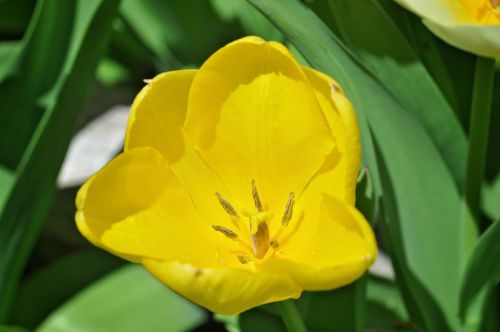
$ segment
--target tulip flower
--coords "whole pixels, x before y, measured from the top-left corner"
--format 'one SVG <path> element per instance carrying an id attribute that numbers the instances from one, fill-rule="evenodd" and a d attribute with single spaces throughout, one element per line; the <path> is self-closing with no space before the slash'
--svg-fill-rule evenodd
<path id="1" fill-rule="evenodd" d="M 179 294 L 215 312 L 227 314 L 237 313 L 265 303 L 299 297 L 303 290 L 330 290 L 350 283 L 362 275 L 375 259 L 377 249 L 371 227 L 354 206 L 356 181 L 360 160 L 360 139 L 355 113 L 339 85 L 329 77 L 312 69 L 301 67 L 283 45 L 253 37 L 247 37 L 229 44 L 216 52 L 197 70 L 183 70 L 163 73 L 148 81 L 133 103 L 126 135 L 124 151 L 85 183 L 78 193 L 76 221 L 80 232 L 92 243 L 127 260 L 141 264 L 160 281 Z"/>
<path id="2" fill-rule="evenodd" d="M 423 18 L 424 22 L 431 31 L 446 42 L 456 47 L 475 54 L 491 58 L 500 58 L 500 0 L 395 0 L 399 3 Z"/>

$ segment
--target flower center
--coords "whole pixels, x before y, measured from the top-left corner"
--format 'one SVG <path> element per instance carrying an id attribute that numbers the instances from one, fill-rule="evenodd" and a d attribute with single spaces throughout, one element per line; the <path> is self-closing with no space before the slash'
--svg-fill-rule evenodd
<path id="1" fill-rule="evenodd" d="M 252 180 L 252 195 L 254 203 L 254 208 L 243 208 L 240 213 L 248 219 L 248 224 L 250 236 L 251 249 L 240 237 L 236 232 L 223 226 L 213 225 L 212 228 L 221 233 L 231 240 L 238 241 L 247 252 L 250 250 L 255 258 L 262 259 L 266 254 L 271 246 L 275 251 L 279 246 L 279 242 L 276 237 L 270 237 L 268 224 L 273 217 L 273 212 L 264 210 L 262 202 L 258 193 L 255 180 Z M 240 216 L 237 211 L 230 202 L 223 198 L 221 194 L 217 192 L 215 194 L 221 206 L 230 217 L 235 227 L 239 229 L 239 223 Z M 281 227 L 287 227 L 292 217 L 295 200 L 295 194 L 291 192 L 287 201 L 285 207 L 281 222 Z M 251 261 L 250 255 L 242 254 L 236 256 L 243 265 Z"/>
<path id="2" fill-rule="evenodd" d="M 456 13 L 457 19 L 463 20 L 465 23 L 480 24 L 492 25 L 496 25 L 500 24 L 500 0 L 459 0 L 460 7 L 454 7 L 458 3 L 455 1 L 448 0 L 452 7 L 451 8 L 462 8 L 460 9 L 455 9 Z"/>

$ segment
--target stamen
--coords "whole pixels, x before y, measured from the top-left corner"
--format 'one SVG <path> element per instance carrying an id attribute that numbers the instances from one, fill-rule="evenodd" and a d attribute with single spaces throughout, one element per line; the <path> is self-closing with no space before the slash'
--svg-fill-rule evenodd
<path id="1" fill-rule="evenodd" d="M 215 194 L 221 205 L 226 212 L 227 213 L 232 217 L 236 219 L 239 219 L 239 215 L 238 214 L 234 208 L 227 200 L 223 198 L 219 192 L 216 192 Z"/>
<path id="2" fill-rule="evenodd" d="M 282 219 L 281 224 L 286 227 L 289 223 L 290 219 L 291 220 L 293 212 L 294 201 L 295 201 L 293 192 L 291 192 L 288 199 L 285 209 Z"/>
<path id="3" fill-rule="evenodd" d="M 216 231 L 220 232 L 226 236 L 227 237 L 233 240 L 237 240 L 238 238 L 238 234 L 237 234 L 233 231 L 225 227 L 216 225 L 212 225 L 212 228 Z"/>
<path id="4" fill-rule="evenodd" d="M 275 250 L 278 249 L 279 245 L 279 242 L 274 238 L 272 239 L 271 239 L 270 243 L 269 243 L 271 247 Z"/>
<path id="5" fill-rule="evenodd" d="M 251 260 L 249 256 L 247 255 L 242 254 L 238 254 L 237 257 L 241 264 L 246 264 L 250 262 Z"/>
<path id="6" fill-rule="evenodd" d="M 255 206 L 259 212 L 262 212 L 263 210 L 262 204 L 260 199 L 258 193 L 256 186 L 256 183 L 254 179 L 252 179 L 252 194 Z"/>

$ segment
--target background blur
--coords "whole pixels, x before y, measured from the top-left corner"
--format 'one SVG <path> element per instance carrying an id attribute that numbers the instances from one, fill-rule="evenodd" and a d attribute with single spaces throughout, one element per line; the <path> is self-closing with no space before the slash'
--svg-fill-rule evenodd
<path id="1" fill-rule="evenodd" d="M 314 11 L 316 19 L 345 47 L 339 62 L 324 59 L 321 41 L 312 27 L 310 35 L 290 32 L 283 34 L 251 4 L 244 0 L 42 0 L 0 0 L 0 331 L 214 331 L 228 329 L 235 331 L 281 331 L 284 327 L 271 304 L 236 317 L 215 316 L 169 291 L 137 266 L 133 266 L 90 245 L 77 231 L 74 222 L 74 199 L 79 185 L 121 150 L 129 106 L 146 80 L 163 71 L 199 67 L 208 56 L 226 43 L 246 35 L 257 35 L 286 43 L 302 63 L 316 66 L 322 61 L 342 67 L 345 75 L 365 83 L 356 85 L 364 96 L 382 96 L 378 105 L 365 104 L 368 115 L 371 108 L 384 109 L 396 99 L 402 113 L 411 114 L 407 123 L 388 113 L 368 116 L 370 128 L 362 128 L 364 137 L 374 137 L 380 174 L 363 173 L 358 188 L 358 206 L 381 234 L 381 257 L 369 275 L 360 282 L 337 291 L 303 295 L 299 305 L 312 330 L 350 331 L 358 328 L 373 331 L 422 331 L 421 325 L 438 332 L 441 320 L 452 326 L 445 306 L 447 294 L 433 294 L 443 283 L 434 281 L 444 273 L 457 274 L 438 267 L 448 259 L 445 248 L 452 244 L 447 229 L 426 225 L 413 230 L 416 220 L 442 220 L 450 217 L 443 210 L 458 210 L 458 194 L 449 199 L 442 195 L 460 184 L 465 150 L 475 57 L 446 45 L 429 33 L 418 19 L 389 0 L 369 0 L 362 12 L 369 15 L 372 2 L 385 14 L 368 18 L 336 15 L 335 1 L 304 1 L 301 5 Z M 483 207 L 483 228 L 500 217 L 500 157 L 497 144 L 492 143 L 490 149 Z M 490 142 L 500 142 L 500 100 L 497 62 L 496 94 Z M 498 325 L 498 304 L 495 299 L 488 308 L 492 332 Z M 396 284 L 389 256 L 390 247 L 402 278 Z M 401 158 L 385 143 L 389 140 L 397 141 L 399 151 L 406 151 Z M 390 43 L 373 43 L 376 34 L 388 36 Z M 291 22 L 307 31 L 314 22 Z M 378 199 L 382 196 L 399 210 L 392 211 Z M 395 119 L 399 126 L 376 122 L 380 119 Z M 290 35 L 304 42 L 298 46 L 291 43 Z M 451 136 L 443 138 L 437 133 L 444 128 Z M 356 61 L 341 59 L 355 53 Z"/>

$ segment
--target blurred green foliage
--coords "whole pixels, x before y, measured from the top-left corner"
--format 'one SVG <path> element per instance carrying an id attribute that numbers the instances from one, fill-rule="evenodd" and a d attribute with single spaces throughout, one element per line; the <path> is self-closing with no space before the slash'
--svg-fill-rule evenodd
<path id="1" fill-rule="evenodd" d="M 212 316 L 164 288 L 137 266 L 124 266 L 124 262 L 89 246 L 76 232 L 73 221 L 75 188 L 58 190 L 54 184 L 73 133 L 116 103 L 131 103 L 134 94 L 143 85 L 142 80 L 163 71 L 199 67 L 207 57 L 224 44 L 248 34 L 286 43 L 300 60 L 338 79 L 357 110 L 363 141 L 363 169 L 357 189 L 357 205 L 378 231 L 381 249 L 390 255 L 397 276 L 394 281 L 369 274 L 351 285 L 335 291 L 303 294 L 297 305 L 310 331 L 498 331 L 500 327 L 498 288 L 500 247 L 500 166 L 498 150 L 500 119 L 500 67 L 497 62 L 486 176 L 482 191 L 482 221 L 478 230 L 461 216 L 475 57 L 443 43 L 429 32 L 419 19 L 389 0 L 169 0 L 39 0 L 2 0 L 0 8 L 0 331 L 134 331 L 141 329 L 150 331 L 219 330 L 226 326 L 229 331 L 285 330 L 274 304 L 266 305 L 232 317 Z"/>

